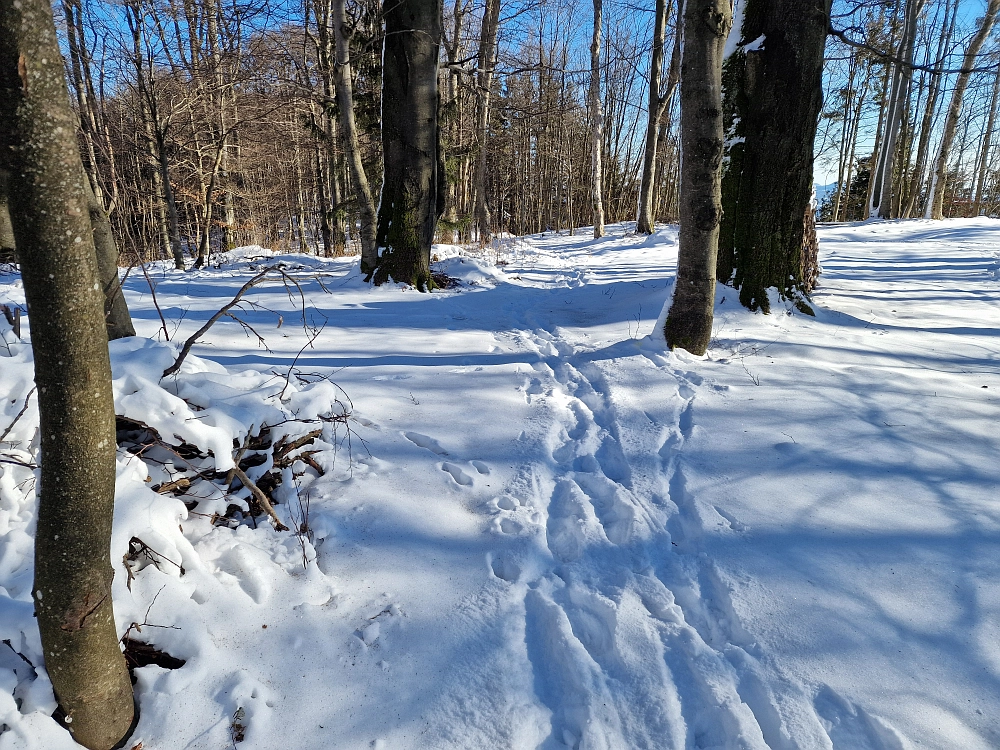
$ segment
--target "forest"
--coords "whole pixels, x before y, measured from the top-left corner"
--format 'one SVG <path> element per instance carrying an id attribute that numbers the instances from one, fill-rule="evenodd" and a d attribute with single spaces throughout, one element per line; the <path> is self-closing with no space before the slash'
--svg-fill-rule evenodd
<path id="1" fill-rule="evenodd" d="M 1000 347 L 993 321 L 1000 297 L 999 0 L 354 0 L 0 0 L 0 750 L 231 748 L 894 750 L 1000 746 L 1000 512 L 996 506 Z"/>
<path id="2" fill-rule="evenodd" d="M 363 204 L 378 200 L 382 178 L 381 142 L 383 15 L 378 2 L 245 3 L 75 1 L 56 8 L 86 170 L 128 257 L 138 262 L 252 245 L 333 256 L 360 252 Z M 534 0 L 507 4 L 456 2 L 441 9 L 438 86 L 444 209 L 436 231 L 443 241 L 484 243 L 495 233 L 518 235 L 592 225 L 594 90 L 600 102 L 601 201 L 607 222 L 635 221 L 640 203 L 654 222 L 678 221 L 679 45 L 674 1 L 644 7 L 609 2 L 603 12 L 597 59 L 591 59 L 593 7 L 563 0 Z M 999 203 L 994 132 L 998 104 L 997 45 L 989 39 L 993 18 L 974 2 L 852 2 L 834 2 L 825 50 L 823 106 L 815 148 L 821 174 L 820 221 L 861 220 L 873 214 L 888 218 L 989 215 Z M 336 89 L 345 70 L 351 81 L 346 108 Z M 948 144 L 942 149 L 942 123 L 955 118 Z M 344 128 L 341 111 L 351 109 L 354 125 Z"/>

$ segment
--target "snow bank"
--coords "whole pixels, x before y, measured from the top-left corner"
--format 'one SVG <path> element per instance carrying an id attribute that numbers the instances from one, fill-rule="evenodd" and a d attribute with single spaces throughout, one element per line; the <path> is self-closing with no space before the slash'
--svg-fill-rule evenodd
<path id="1" fill-rule="evenodd" d="M 118 633 L 143 642 L 153 641 L 157 648 L 186 663 L 181 671 L 146 665 L 136 670 L 141 719 L 137 736 L 176 710 L 178 694 L 194 698 L 190 719 L 211 714 L 216 699 L 195 686 L 232 670 L 229 659 L 217 641 L 237 612 L 245 618 L 258 609 L 266 622 L 270 604 L 323 606 L 335 593 L 335 585 L 316 567 L 314 544 L 335 531 L 330 527 L 308 530 L 308 505 L 301 500 L 318 473 L 298 461 L 281 471 L 284 482 L 273 491 L 282 523 L 302 533 L 276 532 L 264 515 L 252 517 L 247 488 L 228 492 L 223 481 L 209 481 L 234 466 L 234 456 L 251 435 L 267 434 L 275 446 L 318 428 L 318 434 L 306 447 L 315 466 L 333 463 L 348 411 L 341 392 L 326 379 L 310 383 L 269 373 L 231 372 L 210 361 L 190 356 L 178 374 L 160 381 L 162 370 L 176 358 L 176 346 L 132 337 L 110 343 L 116 412 L 132 423 L 119 423 L 115 518 L 110 550 L 115 572 L 113 592 Z M 37 475 L 38 419 L 30 345 L 16 340 L 9 329 L 0 329 L 5 345 L 0 351 L 0 366 L 5 397 L 0 408 L 0 432 L 4 432 L 0 468 L 0 640 L 10 644 L 0 649 L 0 748 L 57 748 L 77 746 L 50 716 L 56 705 L 45 670 L 31 599 Z M 260 688 L 233 686 L 224 704 L 229 714 L 241 707 L 252 737 L 257 728 L 275 719 Z M 193 481 L 193 491 L 179 496 L 153 491 L 167 482 Z M 265 460 L 246 470 L 257 482 L 274 464 Z M 249 450 L 244 457 L 269 455 L 267 450 Z M 143 426 L 154 429 L 161 440 L 153 440 Z"/>

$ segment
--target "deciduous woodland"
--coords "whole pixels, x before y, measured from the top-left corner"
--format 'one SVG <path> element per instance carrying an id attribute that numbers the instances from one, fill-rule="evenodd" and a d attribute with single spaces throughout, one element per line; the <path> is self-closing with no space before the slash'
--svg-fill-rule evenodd
<path id="1" fill-rule="evenodd" d="M 1000 298 L 1000 0 L 61 0 L 0 0 L 0 750 L 293 748 L 426 750 L 884 750 L 1000 748 L 1000 514 L 997 503 L 1000 338 L 992 325 Z"/>
<path id="2" fill-rule="evenodd" d="M 246 244 L 332 255 L 361 251 L 364 220 L 378 201 L 383 171 L 381 123 L 398 102 L 382 102 L 383 16 L 378 2 L 312 0 L 301 7 L 285 3 L 66 0 L 57 8 L 85 167 L 129 259 L 211 253 Z M 591 5 L 555 0 L 522 3 L 448 3 L 441 9 L 438 117 L 444 196 L 437 238 L 460 241 L 594 225 L 593 165 L 600 164 L 600 205 L 607 222 L 636 220 L 641 204 L 656 222 L 678 220 L 679 138 L 677 3 L 604 3 L 600 36 L 593 37 Z M 838 2 L 833 5 L 825 54 L 823 103 L 816 148 L 821 220 L 989 213 L 998 206 L 996 115 L 998 106 L 997 45 L 990 32 L 996 9 L 973 1 Z M 600 116 L 599 149 L 592 148 L 596 112 Z"/>

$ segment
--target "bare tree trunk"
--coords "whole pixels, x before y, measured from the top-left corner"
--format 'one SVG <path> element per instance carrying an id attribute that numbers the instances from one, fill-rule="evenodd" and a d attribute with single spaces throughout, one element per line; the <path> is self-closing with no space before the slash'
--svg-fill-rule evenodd
<path id="1" fill-rule="evenodd" d="M 181 270 L 185 268 L 183 251 L 180 236 L 178 212 L 173 188 L 171 184 L 165 139 L 164 139 L 158 129 L 156 138 L 157 164 L 160 175 L 160 182 L 163 192 L 163 200 L 166 207 L 168 231 L 171 251 L 176 269 Z"/>
<path id="2" fill-rule="evenodd" d="M 989 0 L 986 11 L 974 36 L 963 58 L 962 71 L 958 74 L 945 121 L 941 144 L 937 156 L 932 195 L 929 198 L 929 219 L 943 219 L 943 206 L 946 183 L 947 164 L 961 109 L 963 97 L 971 76 L 971 71 L 981 48 L 989 36 L 1000 10 L 1000 0 Z"/>
<path id="3" fill-rule="evenodd" d="M 204 190 L 203 203 L 203 214 L 204 226 L 200 238 L 197 258 L 195 264 L 195 268 L 201 268 L 209 261 L 211 230 L 213 221 L 215 193 L 217 182 L 220 172 L 220 166 L 226 152 L 226 140 L 224 134 L 221 143 L 217 145 L 216 152 L 209 175 L 209 180 Z"/>
<path id="4" fill-rule="evenodd" d="M 109 750 L 131 732 L 135 710 L 128 672 L 119 645 L 112 608 L 110 544 L 116 470 L 113 396 L 101 290 L 85 185 L 87 179 L 80 157 L 51 7 L 47 0 L 1 0 L 0 5 L 0 167 L 9 170 L 11 215 L 30 316 L 40 414 L 41 468 L 35 551 L 34 599 L 46 668 L 74 739 L 91 750 Z"/>
<path id="5" fill-rule="evenodd" d="M 367 176 L 363 165 L 354 111 L 352 73 L 350 54 L 350 37 L 353 32 L 346 26 L 345 0 L 333 0 L 332 16 L 336 42 L 336 62 L 335 71 L 336 93 L 341 129 L 348 165 L 357 195 L 360 220 L 361 258 L 361 270 L 368 275 L 374 272 L 378 259 L 376 240 L 376 211 Z"/>
<path id="6" fill-rule="evenodd" d="M 493 70 L 496 54 L 499 20 L 500 0 L 486 0 L 480 38 L 478 57 L 477 88 L 476 131 L 478 150 L 475 171 L 475 189 L 476 193 L 475 216 L 479 244 L 487 244 L 491 238 L 491 218 L 487 190 L 487 139 L 490 110 Z"/>
<path id="7" fill-rule="evenodd" d="M 874 144 L 869 164 L 870 172 L 874 170 L 875 162 L 880 149 L 884 131 L 884 125 L 890 99 L 889 95 L 892 78 L 892 66 L 886 66 L 883 76 L 880 98 L 879 115 Z M 863 218 L 867 219 L 869 215 L 869 208 L 872 202 L 875 181 L 869 178 L 867 189 L 865 203 L 863 207 Z"/>
<path id="8" fill-rule="evenodd" d="M 603 184 L 602 175 L 603 117 L 600 92 L 601 86 L 601 64 L 600 60 L 603 7 L 603 0 L 593 0 L 594 18 L 591 48 L 591 64 L 588 96 L 591 124 L 592 202 L 594 238 L 604 237 L 604 211 L 602 195 Z"/>
<path id="9" fill-rule="evenodd" d="M 975 216 L 979 216 L 981 212 L 982 199 L 988 171 L 992 136 L 996 119 L 998 106 L 1000 102 L 1000 68 L 994 77 L 987 123 L 985 127 L 979 165 L 973 211 Z"/>
<path id="10" fill-rule="evenodd" d="M 673 295 L 665 325 L 665 337 L 670 348 L 680 347 L 696 355 L 704 355 L 711 337 L 716 279 L 715 275 L 721 210 L 721 165 L 723 152 L 722 69 L 724 45 L 733 20 L 728 0 L 686 0 L 684 12 L 684 40 L 681 77 L 681 133 L 683 160 L 681 174 L 681 219 L 677 273 Z"/>
<path id="11" fill-rule="evenodd" d="M 442 22 L 440 0 L 384 0 L 385 36 L 383 56 L 382 135 L 385 170 L 378 216 L 377 241 L 381 254 L 374 278 L 376 285 L 391 280 L 410 284 L 424 292 L 434 287 L 430 272 L 430 250 L 441 209 L 440 195 L 438 110 L 438 64 Z"/>
<path id="12" fill-rule="evenodd" d="M 907 219 L 914 214 L 924 181 L 927 167 L 927 159 L 931 135 L 934 128 L 934 116 L 938 106 L 938 99 L 941 89 L 943 76 L 939 74 L 931 74 L 931 81 L 923 115 L 916 157 L 910 185 L 908 202 L 900 214 Z M 935 59 L 939 60 L 943 58 L 953 35 L 959 0 L 954 0 L 949 21 L 949 5 L 946 1 L 944 16 L 938 41 Z M 927 205 L 930 206 L 930 195 L 927 195 Z"/>
<path id="13" fill-rule="evenodd" d="M 119 253 L 111 225 L 106 212 L 91 189 L 88 181 L 84 186 L 92 229 L 93 241 L 95 249 L 99 276 L 104 295 L 104 316 L 108 340 L 136 336 L 119 277 Z"/>
<path id="14" fill-rule="evenodd" d="M 637 231 L 645 234 L 653 234 L 655 219 L 653 205 L 653 188 L 656 177 L 656 169 L 659 128 L 659 122 L 672 97 L 677 84 L 681 34 L 675 33 L 666 92 L 661 95 L 660 85 L 664 56 L 667 18 L 670 12 L 666 0 L 656 0 L 656 9 L 648 97 L 648 113 L 645 138 L 645 146 L 639 197 L 639 211 L 637 223 Z"/>
<path id="15" fill-rule="evenodd" d="M 885 122 L 885 128 L 876 163 L 871 174 L 873 185 L 867 215 L 886 219 L 892 218 L 893 174 L 896 160 L 897 142 L 904 116 L 904 103 L 908 100 L 910 82 L 912 78 L 912 63 L 918 16 L 923 6 L 923 0 L 907 0 L 902 33 L 896 56 L 903 62 L 895 65 L 889 102 Z"/>

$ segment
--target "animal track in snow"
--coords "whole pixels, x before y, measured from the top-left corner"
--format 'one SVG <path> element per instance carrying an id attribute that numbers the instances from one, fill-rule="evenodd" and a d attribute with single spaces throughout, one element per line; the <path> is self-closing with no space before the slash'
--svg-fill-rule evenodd
<path id="1" fill-rule="evenodd" d="M 488 556 L 490 567 L 495 577 L 511 583 L 517 582 L 521 575 L 522 570 L 520 563 L 516 560 L 514 556 L 507 552 L 502 552 L 494 556 L 495 555 Z"/>
<path id="2" fill-rule="evenodd" d="M 456 464 L 449 462 L 442 462 L 441 469 L 451 475 L 455 482 L 463 486 L 473 486 L 473 479 L 467 474 Z"/>
<path id="3" fill-rule="evenodd" d="M 447 456 L 450 454 L 434 439 L 424 434 L 408 431 L 403 433 L 404 437 L 412 443 L 422 448 L 429 450 L 434 453 L 441 456 Z"/>
<path id="4" fill-rule="evenodd" d="M 473 460 L 469 462 L 476 470 L 479 474 L 484 475 L 488 475 L 491 473 L 488 464 L 482 461 L 477 460 Z"/>
<path id="5" fill-rule="evenodd" d="M 517 509 L 519 507 L 519 503 L 513 498 L 507 495 L 505 495 L 496 499 L 497 507 L 502 510 L 512 511 Z"/>

